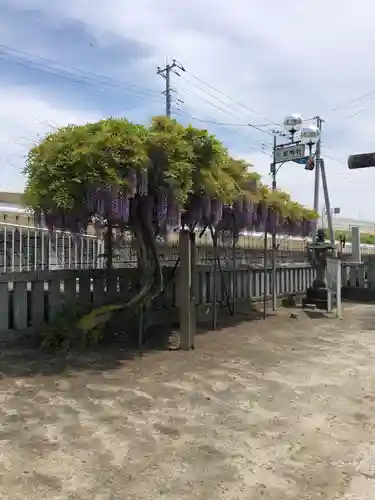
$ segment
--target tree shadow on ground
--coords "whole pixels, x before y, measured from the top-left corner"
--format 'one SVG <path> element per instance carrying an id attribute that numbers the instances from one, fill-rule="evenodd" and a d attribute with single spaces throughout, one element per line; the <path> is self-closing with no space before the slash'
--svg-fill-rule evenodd
<path id="1" fill-rule="evenodd" d="M 57 351 L 53 352 L 29 345 L 25 342 L 18 342 L 11 345 L 4 346 L 0 346 L 1 351 L 0 356 L 0 379 L 4 377 L 32 377 L 36 375 L 49 376 L 64 374 L 80 371 L 92 371 L 99 372 L 116 369 L 125 361 L 131 362 L 140 354 L 135 351 L 120 347 L 119 345 L 107 346 L 101 345 L 95 348 L 91 348 L 84 351 L 73 350 L 68 352 Z"/>
<path id="2" fill-rule="evenodd" d="M 326 312 L 322 311 L 312 310 L 303 309 L 303 313 L 311 319 L 313 320 L 316 319 L 329 319 L 329 316 L 327 316 Z"/>
<path id="3" fill-rule="evenodd" d="M 263 313 L 261 309 L 251 304 L 250 305 L 236 304 L 233 315 L 225 305 L 219 305 L 216 309 L 216 320 L 215 322 L 213 309 L 211 305 L 204 309 L 199 311 L 197 315 L 197 334 L 200 335 L 205 334 L 211 331 L 220 331 L 226 328 L 234 327 L 245 322 L 257 321 L 263 319 Z"/>
<path id="4" fill-rule="evenodd" d="M 126 332 L 120 332 L 107 336 L 99 345 L 82 350 L 57 351 L 42 349 L 36 344 L 35 337 L 26 337 L 17 341 L 0 343 L 0 379 L 5 377 L 24 378 L 38 375 L 43 376 L 72 375 L 78 372 L 98 373 L 118 369 L 125 362 L 131 363 L 147 353 L 158 351 L 177 350 L 179 346 L 179 326 L 177 322 L 167 326 L 154 325 L 150 327 L 144 335 L 141 349 L 138 348 L 139 342 L 138 331 Z M 215 332 L 228 328 L 232 328 L 245 322 L 257 322 L 263 319 L 262 311 L 252 306 L 242 307 L 238 306 L 234 315 L 230 315 L 226 308 L 218 308 Z M 196 332 L 199 336 L 213 331 L 212 324 L 212 311 L 197 318 L 197 328 Z"/>

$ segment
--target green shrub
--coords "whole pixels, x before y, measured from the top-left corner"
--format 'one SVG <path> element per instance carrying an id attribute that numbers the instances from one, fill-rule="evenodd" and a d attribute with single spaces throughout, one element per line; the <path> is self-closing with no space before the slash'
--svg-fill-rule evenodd
<path id="1" fill-rule="evenodd" d="M 76 304 L 64 304 L 59 313 L 55 316 L 51 322 L 42 324 L 39 334 L 39 339 L 41 347 L 46 348 L 68 350 L 72 348 L 84 348 L 93 345 L 97 345 L 103 336 L 103 330 L 99 329 L 93 329 L 86 335 L 78 325 L 79 319 L 88 312 L 86 308 Z"/>
<path id="2" fill-rule="evenodd" d="M 375 234 L 364 233 L 360 233 L 360 240 L 362 244 L 370 244 L 375 245 Z M 351 232 L 352 231 L 336 230 L 335 233 L 335 240 L 339 242 L 340 236 L 345 237 L 346 242 L 350 243 L 352 241 Z"/>

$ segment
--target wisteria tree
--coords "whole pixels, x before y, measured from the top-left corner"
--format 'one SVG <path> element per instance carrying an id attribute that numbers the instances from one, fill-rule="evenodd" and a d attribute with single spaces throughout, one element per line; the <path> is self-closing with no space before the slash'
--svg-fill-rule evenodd
<path id="1" fill-rule="evenodd" d="M 73 232 L 84 231 L 94 216 L 108 226 L 119 226 L 132 232 L 138 245 L 140 271 L 146 278 L 140 291 L 129 303 L 108 305 L 94 311 L 81 322 L 82 329 L 88 330 L 106 322 L 115 311 L 135 310 L 157 296 L 163 290 L 162 273 L 156 246 L 156 236 L 184 227 L 205 226 L 209 225 L 219 232 L 229 230 L 234 220 L 237 231 L 245 228 L 261 230 L 268 224 L 270 229 L 275 226 L 279 232 L 307 235 L 310 231 L 311 222 L 317 218 L 317 213 L 292 202 L 286 193 L 271 191 L 260 183 L 260 178 L 246 162 L 232 158 L 228 151 L 218 139 L 207 131 L 185 126 L 165 117 L 154 117 L 148 127 L 134 124 L 124 119 L 111 118 L 86 125 L 64 127 L 48 135 L 29 152 L 25 172 L 27 177 L 26 200 L 49 228 L 66 229 Z"/>

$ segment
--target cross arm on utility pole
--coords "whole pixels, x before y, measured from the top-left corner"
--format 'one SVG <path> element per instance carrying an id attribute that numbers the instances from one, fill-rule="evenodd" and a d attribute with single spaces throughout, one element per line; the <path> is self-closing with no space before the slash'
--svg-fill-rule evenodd
<path id="1" fill-rule="evenodd" d="M 167 73 L 177 68 L 184 72 L 186 71 L 182 64 L 181 64 L 174 59 L 173 58 L 172 64 L 166 64 L 165 68 L 161 69 L 158 65 L 157 70 L 157 74 L 165 78 L 167 77 Z M 178 74 L 176 71 L 174 72 L 177 74 Z"/>
<path id="2" fill-rule="evenodd" d="M 170 77 L 172 72 L 178 76 L 180 76 L 176 69 L 185 72 L 185 68 L 178 62 L 174 58 L 171 64 L 166 64 L 165 68 L 157 67 L 157 74 L 165 79 L 165 89 L 162 94 L 165 95 L 166 101 L 166 116 L 171 117 L 171 105 L 172 101 L 171 94 L 172 91 L 170 81 Z"/>

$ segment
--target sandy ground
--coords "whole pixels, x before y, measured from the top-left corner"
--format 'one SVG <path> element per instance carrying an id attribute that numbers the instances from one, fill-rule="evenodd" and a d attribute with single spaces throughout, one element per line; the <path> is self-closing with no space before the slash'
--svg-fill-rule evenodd
<path id="1" fill-rule="evenodd" d="M 33 352 L 1 349 L 0 362 L 0 499 L 164 500 L 261 500 L 362 500 L 375 498 L 375 461 L 372 465 L 375 437 L 375 306 L 347 305 L 344 320 L 325 319 L 318 313 L 299 313 L 297 319 L 290 319 L 286 310 L 266 322 L 254 321 L 200 335 L 194 352 L 151 352 L 135 358 L 118 348 L 88 355 L 83 359 L 72 356 L 66 360 L 39 358 Z"/>

